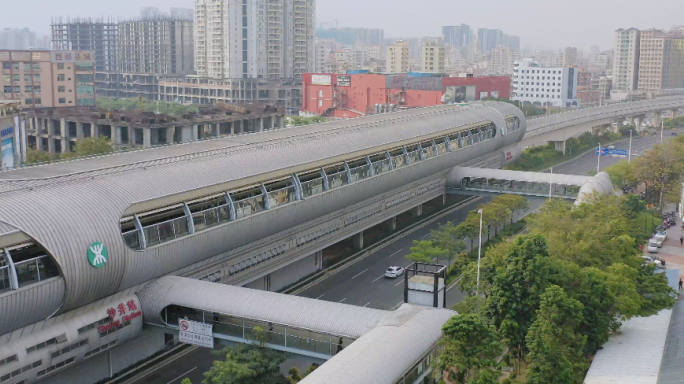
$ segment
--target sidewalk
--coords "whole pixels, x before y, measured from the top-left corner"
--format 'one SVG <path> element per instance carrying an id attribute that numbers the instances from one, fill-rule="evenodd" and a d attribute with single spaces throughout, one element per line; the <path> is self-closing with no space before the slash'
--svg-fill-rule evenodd
<path id="1" fill-rule="evenodd" d="M 667 229 L 667 238 L 664 242 L 662 247 L 658 251 L 657 256 L 665 260 L 667 269 L 679 269 L 680 277 L 684 278 L 684 247 L 680 243 L 680 236 L 684 236 L 684 231 L 681 227 L 682 221 L 678 217 L 676 220 L 676 225 Z"/>

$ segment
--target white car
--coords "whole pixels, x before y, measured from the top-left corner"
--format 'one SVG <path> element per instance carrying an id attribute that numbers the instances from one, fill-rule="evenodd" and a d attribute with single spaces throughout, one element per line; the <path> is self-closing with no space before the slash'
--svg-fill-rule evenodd
<path id="1" fill-rule="evenodd" d="M 385 272 L 384 276 L 387 277 L 392 278 L 396 278 L 404 274 L 404 270 L 402 267 L 396 266 L 390 266 Z"/>
<path id="2" fill-rule="evenodd" d="M 655 239 L 650 239 L 648 243 L 648 247 L 647 249 L 649 253 L 657 253 L 658 251 L 658 244 Z"/>

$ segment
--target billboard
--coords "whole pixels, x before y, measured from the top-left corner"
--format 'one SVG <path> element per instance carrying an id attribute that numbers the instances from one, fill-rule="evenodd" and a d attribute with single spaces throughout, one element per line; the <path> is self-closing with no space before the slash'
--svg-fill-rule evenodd
<path id="1" fill-rule="evenodd" d="M 332 76 L 330 75 L 313 75 L 311 76 L 312 80 L 311 84 L 314 85 L 331 85 L 332 81 Z"/>
<path id="2" fill-rule="evenodd" d="M 351 84 L 351 76 L 347 75 L 338 75 L 337 78 L 337 85 L 340 86 L 350 86 Z"/>
<path id="3" fill-rule="evenodd" d="M 93 51 L 51 51 L 51 61 L 54 63 L 64 63 L 87 62 L 94 62 L 95 55 Z"/>
<path id="4" fill-rule="evenodd" d="M 9 138 L 2 141 L 0 145 L 1 147 L 1 164 L 2 168 L 14 168 L 15 164 L 14 163 L 14 138 Z"/>
<path id="5" fill-rule="evenodd" d="M 466 101 L 466 86 L 445 86 L 444 104 L 461 103 Z"/>
<path id="6" fill-rule="evenodd" d="M 480 96 L 479 99 L 481 100 L 486 98 L 490 95 L 489 94 L 488 92 L 480 92 Z"/>

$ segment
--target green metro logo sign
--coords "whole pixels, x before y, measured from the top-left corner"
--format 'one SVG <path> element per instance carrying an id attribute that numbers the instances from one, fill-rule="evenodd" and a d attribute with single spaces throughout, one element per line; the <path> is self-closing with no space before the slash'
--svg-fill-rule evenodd
<path id="1" fill-rule="evenodd" d="M 104 267 L 108 260 L 108 252 L 106 247 L 100 242 L 93 242 L 89 247 L 87 253 L 87 257 L 89 262 L 93 267 L 98 268 Z"/>

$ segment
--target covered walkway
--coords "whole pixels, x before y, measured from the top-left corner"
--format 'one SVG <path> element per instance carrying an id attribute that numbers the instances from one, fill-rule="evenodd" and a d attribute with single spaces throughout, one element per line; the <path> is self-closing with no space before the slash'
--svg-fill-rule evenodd
<path id="1" fill-rule="evenodd" d="M 604 171 L 595 176 L 584 176 L 531 172 L 516 171 L 496 169 L 460 167 L 454 167 L 448 175 L 447 186 L 456 190 L 475 191 L 482 191 L 494 193 L 504 193 L 547 197 L 550 193 L 552 197 L 571 199 L 581 202 L 583 198 L 596 192 L 605 195 L 612 195 L 613 188 L 609 177 Z"/>
<path id="2" fill-rule="evenodd" d="M 303 384 L 328 383 L 363 384 L 368 383 L 407 384 L 414 383 L 428 373 L 436 345 L 441 337 L 441 327 L 455 312 L 447 310 L 405 304 L 393 311 L 386 311 L 207 282 L 175 276 L 167 276 L 156 280 L 138 292 L 146 323 L 178 330 L 178 319 L 184 318 L 212 325 L 214 337 L 235 342 L 248 342 L 255 326 L 265 330 L 267 346 L 287 352 L 329 360 L 304 380 Z"/>

